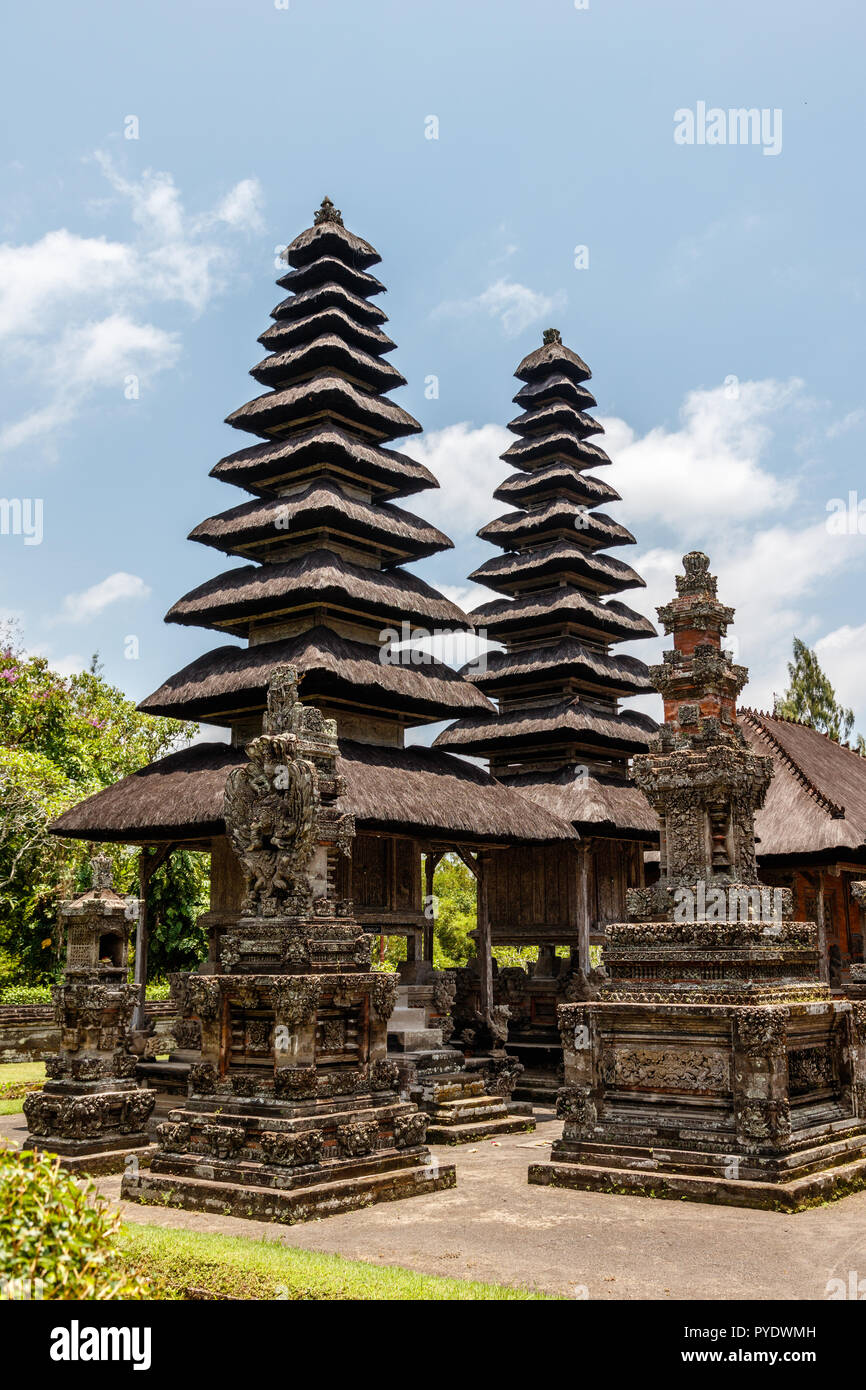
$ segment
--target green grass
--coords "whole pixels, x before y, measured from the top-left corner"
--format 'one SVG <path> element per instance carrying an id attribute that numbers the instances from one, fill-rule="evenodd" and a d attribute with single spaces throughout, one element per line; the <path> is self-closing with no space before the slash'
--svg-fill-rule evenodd
<path id="1" fill-rule="evenodd" d="M 122 1228 L 121 1251 L 142 1276 L 181 1290 L 205 1291 L 208 1295 L 251 1300 L 470 1300 L 544 1300 L 547 1295 L 524 1289 L 424 1275 L 397 1266 L 377 1266 L 285 1246 L 268 1239 L 258 1240 L 129 1223 Z"/>
<path id="2" fill-rule="evenodd" d="M 38 1088 L 45 1079 L 45 1067 L 43 1062 L 21 1062 L 23 1063 L 0 1064 L 0 1116 L 22 1112 L 23 1098 L 27 1090 Z"/>

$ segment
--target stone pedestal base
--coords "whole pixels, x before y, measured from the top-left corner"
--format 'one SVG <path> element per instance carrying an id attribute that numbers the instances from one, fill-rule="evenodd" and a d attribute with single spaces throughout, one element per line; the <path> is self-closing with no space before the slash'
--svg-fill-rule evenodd
<path id="1" fill-rule="evenodd" d="M 361 1162 L 345 1165 L 340 1174 L 319 1170 L 294 1187 L 246 1185 L 241 1181 L 230 1183 L 207 1176 L 207 1165 L 195 1165 L 202 1175 L 190 1172 L 180 1176 L 151 1171 L 123 1179 L 122 1196 L 128 1200 L 289 1225 L 379 1203 L 455 1187 L 456 1173 L 453 1165 L 442 1165 L 428 1153 L 377 1159 L 376 1165 Z"/>
<path id="2" fill-rule="evenodd" d="M 281 1104 L 227 1099 L 221 1106 L 192 1097 L 183 1109 L 174 1110 L 158 1130 L 160 1146 L 147 1173 L 127 1174 L 121 1187 L 124 1199 L 244 1216 L 250 1219 L 292 1223 L 397 1198 L 455 1186 L 455 1168 L 439 1164 L 424 1145 L 426 1118 L 415 1106 L 394 1097 L 356 1097 Z"/>
<path id="3" fill-rule="evenodd" d="M 782 1160 L 764 1164 L 755 1160 L 734 1170 L 730 1157 L 698 1150 L 666 1154 L 654 1148 L 634 1148 L 629 1151 L 602 1144 L 554 1144 L 551 1161 L 529 1166 L 529 1183 L 581 1190 L 732 1205 L 792 1213 L 849 1195 L 866 1187 L 866 1137 L 861 1126 L 847 1126 L 844 1134 L 815 1144 L 804 1138 L 802 1147 Z"/>
<path id="4" fill-rule="evenodd" d="M 140 1167 L 148 1165 L 154 1148 L 148 1135 L 143 1132 L 139 1134 L 105 1136 L 102 1140 L 86 1140 L 78 1141 L 49 1138 L 43 1139 L 28 1138 L 22 1145 L 22 1149 L 35 1151 L 58 1157 L 61 1167 L 74 1173 L 97 1175 L 122 1172 L 127 1169 L 130 1158 L 134 1157 Z"/>

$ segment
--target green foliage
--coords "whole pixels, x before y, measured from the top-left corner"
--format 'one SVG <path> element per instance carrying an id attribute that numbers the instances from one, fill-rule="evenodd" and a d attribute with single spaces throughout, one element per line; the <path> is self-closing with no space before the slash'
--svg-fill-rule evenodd
<path id="1" fill-rule="evenodd" d="M 0 1150 L 0 1300 L 31 1295 L 53 1300 L 136 1300 L 170 1296 L 159 1284 L 151 1285 L 127 1265 L 116 1245 L 121 1217 L 112 1213 L 91 1184 L 81 1185 L 51 1156 L 5 1148 Z"/>
<path id="2" fill-rule="evenodd" d="M 56 976 L 57 910 L 61 900 L 88 886 L 87 847 L 80 842 L 58 840 L 47 832 L 50 822 L 65 809 L 192 739 L 196 725 L 138 714 L 132 702 L 103 679 L 95 661 L 91 670 L 65 678 L 52 670 L 44 658 L 26 656 L 7 627 L 0 652 L 0 985 L 46 982 Z M 134 891 L 134 857 L 120 847 L 112 847 L 119 891 Z M 182 963 L 190 959 L 189 931 L 163 910 L 166 940 L 178 942 Z M 200 874 L 185 864 L 176 872 L 184 892 L 200 901 Z"/>
<path id="3" fill-rule="evenodd" d="M 789 686 L 784 695 L 775 701 L 774 714 L 780 717 L 798 721 L 826 734 L 836 742 L 845 742 L 849 740 L 855 720 L 854 710 L 838 704 L 833 686 L 821 667 L 814 649 L 810 649 L 801 639 L 795 637 L 793 645 L 794 660 L 788 664 Z M 857 752 L 866 756 L 866 739 L 860 734 L 856 740 Z"/>
<path id="4" fill-rule="evenodd" d="M 474 940 L 470 939 L 469 932 L 475 929 L 477 922 L 476 897 L 476 881 L 471 871 L 457 855 L 447 853 L 438 863 L 434 876 L 434 964 L 436 968 L 450 968 L 464 966 L 476 953 Z"/>
<path id="5" fill-rule="evenodd" d="M 159 978 L 170 970 L 194 968 L 207 954 L 207 930 L 196 925 L 197 919 L 208 909 L 210 876 L 209 855 L 181 850 L 175 852 L 154 874 L 149 884 L 148 901 L 149 940 L 148 953 L 148 974 Z"/>
<path id="6" fill-rule="evenodd" d="M 190 1287 L 217 1297 L 287 1301 L 390 1300 L 504 1301 L 545 1300 L 548 1296 L 529 1290 L 422 1274 L 401 1267 L 371 1265 L 338 1256 L 284 1246 L 271 1239 L 258 1240 L 131 1223 L 122 1229 L 122 1248 L 142 1273 L 182 1293 Z"/>

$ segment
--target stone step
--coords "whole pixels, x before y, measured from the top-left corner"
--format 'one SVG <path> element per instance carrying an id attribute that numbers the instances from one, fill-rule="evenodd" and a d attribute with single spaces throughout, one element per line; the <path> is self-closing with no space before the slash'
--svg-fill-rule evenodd
<path id="1" fill-rule="evenodd" d="M 397 1032 L 408 1029 L 413 1030 L 424 1029 L 426 1025 L 426 1015 L 424 1010 L 419 1008 L 398 1007 L 394 1009 L 387 1026 L 388 1032 Z"/>
<path id="2" fill-rule="evenodd" d="M 442 1125 L 434 1124 L 428 1127 L 426 1139 L 428 1143 L 448 1145 L 455 1145 L 481 1141 L 501 1135 L 516 1133 L 530 1133 L 535 1131 L 535 1120 L 529 1117 L 507 1116 L 503 1118 L 451 1125 Z"/>
<path id="3" fill-rule="evenodd" d="M 499 1111 L 507 1113 L 503 1097 L 481 1095 L 481 1096 L 437 1102 L 437 1113 L 444 1115 L 457 1115 L 467 1110 L 479 1114 L 483 1111 Z"/>
<path id="4" fill-rule="evenodd" d="M 388 1045 L 390 1050 L 407 1053 L 414 1052 L 428 1052 L 442 1046 L 442 1029 L 432 1029 L 421 1028 L 412 1030 L 388 1031 Z"/>

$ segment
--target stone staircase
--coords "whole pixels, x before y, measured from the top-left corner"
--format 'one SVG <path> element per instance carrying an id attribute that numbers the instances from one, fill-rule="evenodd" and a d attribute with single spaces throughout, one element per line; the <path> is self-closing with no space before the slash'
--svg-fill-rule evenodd
<path id="1" fill-rule="evenodd" d="M 535 1131 L 535 1121 L 531 1114 L 510 1114 L 507 1100 L 504 1096 L 488 1094 L 483 1079 L 475 1072 L 467 1070 L 462 1051 L 444 1045 L 441 1028 L 427 1028 L 427 1011 L 422 1007 L 409 1007 L 409 986 L 399 986 L 397 993 L 397 1004 L 388 1024 L 389 1051 L 400 1068 L 404 1094 L 428 1114 L 427 1142 L 453 1145 L 479 1141 L 504 1134 Z"/>

